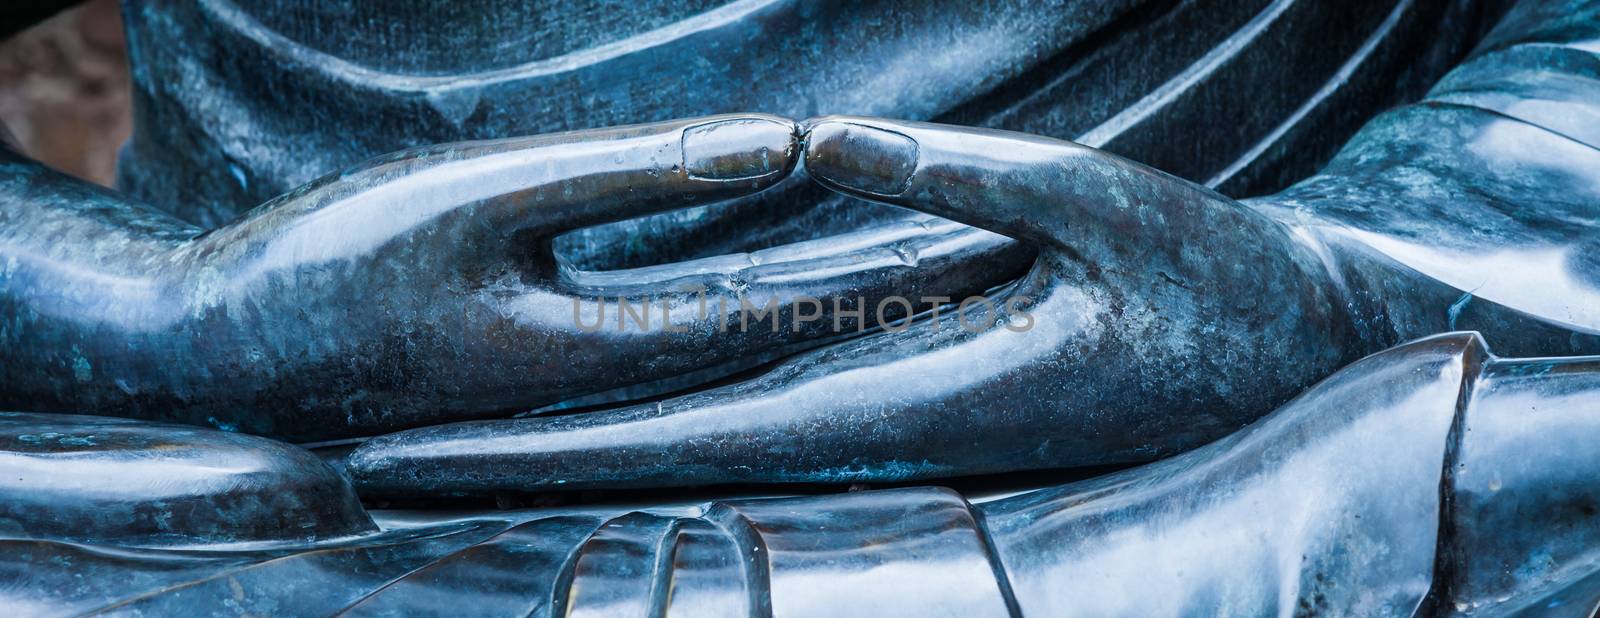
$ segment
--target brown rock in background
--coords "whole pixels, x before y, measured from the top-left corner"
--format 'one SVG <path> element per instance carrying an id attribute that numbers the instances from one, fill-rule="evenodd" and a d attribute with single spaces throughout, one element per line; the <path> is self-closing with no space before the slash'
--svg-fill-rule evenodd
<path id="1" fill-rule="evenodd" d="M 55 16 L 0 42 L 0 119 L 27 154 L 65 172 L 108 186 L 113 182 L 118 150 L 131 133 L 130 81 L 120 11 L 116 0 L 94 0 Z"/>

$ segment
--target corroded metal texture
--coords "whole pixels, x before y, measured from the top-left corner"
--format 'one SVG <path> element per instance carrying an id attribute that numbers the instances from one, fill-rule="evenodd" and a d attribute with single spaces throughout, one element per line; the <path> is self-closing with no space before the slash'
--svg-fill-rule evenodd
<path id="1" fill-rule="evenodd" d="M 474 0 L 423 25 L 433 0 L 398 9 L 333 1 L 127 5 L 141 111 L 121 172 L 128 194 L 96 189 L 0 149 L 0 406 L 28 411 L 0 414 L 0 606 L 31 614 L 648 616 L 903 615 L 1589 615 L 1600 603 L 1600 390 L 1600 59 L 1600 1 L 1324 3 L 1294 0 L 942 5 L 761 1 L 525 11 L 520 2 Z M 844 483 L 929 483 L 840 493 Z M 750 326 L 750 301 L 775 304 Z"/>

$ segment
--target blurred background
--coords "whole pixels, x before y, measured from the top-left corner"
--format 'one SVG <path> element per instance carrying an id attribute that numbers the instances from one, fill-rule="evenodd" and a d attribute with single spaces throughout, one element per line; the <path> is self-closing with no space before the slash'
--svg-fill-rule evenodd
<path id="1" fill-rule="evenodd" d="M 120 10 L 117 0 L 91 0 L 6 37 L 0 44 L 0 119 L 24 153 L 68 173 L 109 187 L 113 180 L 118 150 L 131 132 L 130 81 Z"/>

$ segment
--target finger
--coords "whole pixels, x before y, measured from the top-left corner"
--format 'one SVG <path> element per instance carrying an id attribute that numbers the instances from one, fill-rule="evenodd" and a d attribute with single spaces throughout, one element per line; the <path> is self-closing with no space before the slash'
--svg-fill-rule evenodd
<path id="1" fill-rule="evenodd" d="M 1030 246 L 980 229 L 929 217 L 925 221 L 891 225 L 838 237 L 755 252 L 623 271 L 567 273 L 557 290 L 532 289 L 519 296 L 496 297 L 503 315 L 520 316 L 519 322 L 544 324 L 537 330 L 588 334 L 573 343 L 585 351 L 605 350 L 605 354 L 574 354 L 563 357 L 567 372 L 583 376 L 590 393 L 630 384 L 622 390 L 589 396 L 583 406 L 684 390 L 799 350 L 882 327 L 896 329 L 906 316 L 933 312 L 1022 274 L 1035 258 Z M 517 347 L 496 354 L 505 358 L 522 352 L 525 339 L 506 340 Z M 504 289 L 528 286 L 513 277 Z"/>
<path id="2" fill-rule="evenodd" d="M 1020 273 L 1029 255 L 1027 248 L 991 232 L 932 217 L 892 222 L 871 229 L 756 251 L 632 269 L 598 272 L 568 271 L 562 277 L 569 291 L 595 296 L 620 296 L 653 290 L 690 289 L 751 295 L 773 295 L 784 298 L 806 295 L 823 300 L 859 294 L 874 302 L 884 295 L 943 290 L 949 293 L 982 291 Z M 974 269 L 971 260 L 985 265 Z"/>
<path id="3" fill-rule="evenodd" d="M 570 355 L 565 363 L 598 389 L 686 373 L 698 375 L 653 392 L 670 392 L 708 379 L 701 369 L 768 349 L 805 341 L 807 347 L 858 334 L 965 299 L 1022 274 L 1034 259 L 1029 247 L 993 233 L 943 220 L 926 226 L 911 224 L 921 235 L 897 227 L 860 233 L 879 242 L 842 253 L 826 253 L 827 246 L 775 248 L 771 255 L 789 255 L 792 259 L 767 260 L 768 251 L 623 271 L 576 273 L 556 291 L 510 279 L 503 289 L 525 288 L 524 293 L 497 297 L 498 312 L 545 331 L 589 334 L 583 347 L 607 346 L 606 355 Z M 850 247 L 851 238 L 822 245 Z M 624 398 L 635 399 L 647 393 L 632 391 Z M 721 373 L 750 366 L 748 362 Z"/>
<path id="4" fill-rule="evenodd" d="M 533 138 L 476 156 L 467 174 L 451 183 L 452 189 L 490 198 L 489 216 L 527 220 L 548 231 L 562 231 L 753 194 L 776 184 L 792 170 L 800 152 L 795 122 L 767 115 L 742 114 L 585 131 Z"/>
<path id="5" fill-rule="evenodd" d="M 643 353 L 655 358 L 647 364 L 658 367 L 667 361 L 651 350 L 651 339 L 662 339 L 664 347 L 684 353 L 706 346 L 724 351 L 861 333 L 978 294 L 1022 274 L 1033 261 L 1031 248 L 997 234 L 943 220 L 931 220 L 926 226 L 911 222 L 839 237 L 756 252 L 622 271 L 570 274 L 559 290 L 575 303 L 573 322 L 592 332 L 627 336 L 629 344 L 616 352 L 625 357 Z M 684 354 L 704 362 L 705 355 Z"/>
<path id="6" fill-rule="evenodd" d="M 1199 228 L 1248 215 L 1232 201 L 1196 185 L 1126 159 L 1066 141 L 1001 131 L 856 117 L 828 117 L 807 121 L 805 171 L 825 185 L 852 196 L 915 209 L 1045 245 L 1076 247 L 1135 234 L 1148 241 L 1191 237 Z"/>
<path id="7" fill-rule="evenodd" d="M 878 250 L 929 236 L 945 234 L 969 227 L 917 213 L 914 219 L 887 222 L 862 230 L 837 234 L 816 239 L 790 243 L 756 251 L 733 253 L 644 267 L 599 271 L 569 270 L 564 273 L 565 280 L 579 286 L 588 287 L 647 284 L 658 284 L 686 276 L 728 274 L 763 265 L 803 262 L 816 259 L 857 255 L 864 251 Z"/>
<path id="8" fill-rule="evenodd" d="M 779 182 L 793 169 L 799 152 L 796 124 L 773 116 L 741 114 L 499 140 L 440 145 L 400 152 L 372 161 L 279 198 L 218 237 L 245 234 L 263 226 L 275 229 L 270 236 L 275 252 L 303 260 L 345 257 L 402 237 L 429 237 L 454 246 L 486 234 L 501 237 L 531 229 L 536 237 L 549 237 L 566 230 L 757 193 Z"/>

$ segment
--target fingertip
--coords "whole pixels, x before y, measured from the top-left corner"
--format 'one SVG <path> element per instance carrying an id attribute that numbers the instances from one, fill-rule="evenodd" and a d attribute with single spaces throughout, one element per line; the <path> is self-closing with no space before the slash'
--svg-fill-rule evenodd
<path id="1" fill-rule="evenodd" d="M 807 122 L 804 157 L 807 171 L 812 177 L 838 189 L 873 196 L 893 196 L 904 192 L 909 186 L 918 166 L 920 151 L 917 141 L 904 133 L 880 126 L 875 120 L 837 117 L 822 117 Z"/>
<path id="2" fill-rule="evenodd" d="M 682 135 L 683 168 L 689 177 L 700 180 L 727 181 L 769 179 L 776 180 L 787 174 L 797 162 L 800 149 L 799 125 L 793 121 L 775 116 L 752 114 L 743 114 L 713 120 L 685 128 Z"/>

